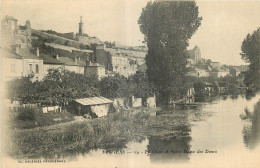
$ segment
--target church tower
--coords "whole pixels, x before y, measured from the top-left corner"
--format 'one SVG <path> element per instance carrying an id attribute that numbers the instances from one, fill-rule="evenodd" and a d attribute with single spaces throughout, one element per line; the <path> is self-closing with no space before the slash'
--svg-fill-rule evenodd
<path id="1" fill-rule="evenodd" d="M 79 35 L 83 35 L 84 34 L 83 27 L 84 23 L 82 21 L 82 16 L 80 17 L 79 30 Z"/>

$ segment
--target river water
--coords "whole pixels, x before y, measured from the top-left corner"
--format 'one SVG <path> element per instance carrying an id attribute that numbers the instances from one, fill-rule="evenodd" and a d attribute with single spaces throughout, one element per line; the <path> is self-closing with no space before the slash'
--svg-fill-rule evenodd
<path id="1" fill-rule="evenodd" d="M 155 136 L 150 136 L 140 142 L 129 142 L 126 147 L 117 151 L 110 151 L 102 149 L 93 150 L 87 154 L 81 155 L 70 160 L 70 164 L 77 163 L 83 163 L 96 165 L 96 167 L 156 167 L 159 165 L 169 167 L 173 165 L 180 167 L 189 167 L 192 165 L 198 167 L 252 167 L 256 164 L 260 165 L 259 161 L 260 156 L 258 143 L 259 139 L 260 114 L 258 110 L 260 110 L 260 104 L 256 105 L 260 100 L 260 93 L 253 97 L 249 98 L 243 95 L 236 96 L 218 97 L 211 101 L 206 103 L 196 109 L 180 111 L 187 117 L 180 119 L 180 123 L 185 123 L 181 126 L 186 128 L 181 128 L 180 132 L 184 129 L 186 130 L 185 134 L 181 134 L 177 137 L 160 138 Z M 155 116 L 154 119 L 159 120 L 166 118 L 165 122 L 169 123 L 175 112 L 170 113 L 175 110 L 170 108 L 165 111 L 169 114 Z"/>

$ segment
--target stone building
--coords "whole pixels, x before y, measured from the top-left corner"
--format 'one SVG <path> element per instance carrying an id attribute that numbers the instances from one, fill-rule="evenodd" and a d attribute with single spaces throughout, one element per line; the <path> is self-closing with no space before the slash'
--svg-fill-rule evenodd
<path id="1" fill-rule="evenodd" d="M 82 15 L 80 18 L 79 28 L 79 32 L 76 35 L 76 37 L 77 41 L 78 41 L 83 44 L 89 46 L 93 45 L 97 45 L 104 44 L 96 37 L 91 37 L 84 33 L 84 24 L 82 20 Z"/>
<path id="2" fill-rule="evenodd" d="M 21 48 L 31 47 L 31 29 L 30 22 L 31 21 L 27 20 L 25 26 L 18 26 L 18 20 L 11 16 L 5 16 L 2 21 L 1 24 L 1 34 L 3 39 L 6 39 L 1 41 L 6 44 L 2 44 L 4 45 L 10 45 L 17 44 Z"/>
<path id="3" fill-rule="evenodd" d="M 18 79 L 22 77 L 31 77 L 32 81 L 41 80 L 42 80 L 44 76 L 43 61 L 40 57 L 36 55 L 31 53 L 27 48 L 19 48 L 19 46 L 16 46 L 16 48 L 4 48 L 1 53 L 2 60 L 2 70 L 4 70 L 3 76 L 2 76 L 4 80 L 9 81 L 7 80 Z"/>
<path id="4" fill-rule="evenodd" d="M 89 77 L 93 77 L 93 76 L 98 78 L 98 80 L 99 80 L 104 77 L 106 76 L 105 69 L 105 67 L 97 63 L 94 63 L 90 61 L 88 61 L 85 67 L 85 76 Z"/>
<path id="5" fill-rule="evenodd" d="M 30 51 L 31 47 L 31 31 L 30 22 L 31 21 L 27 20 L 25 26 L 18 26 L 18 20 L 11 16 L 5 16 L 2 20 L 1 29 L 2 41 L 1 48 L 2 48 L 1 52 L 2 70 L 4 70 L 3 77 L 4 80 L 10 80 L 19 78 L 24 77 L 31 77 L 32 81 L 41 80 L 44 76 L 43 66 L 43 62 L 42 58 L 40 58 L 38 53 L 33 53 Z"/>
<path id="6" fill-rule="evenodd" d="M 104 45 L 101 45 L 96 47 L 95 56 L 95 61 L 100 64 L 102 65 L 108 70 L 126 77 L 135 74 L 138 69 L 139 66 L 144 64 L 145 62 L 145 58 L 146 52 L 137 51 L 121 49 L 117 48 L 109 48 Z"/>
<path id="7" fill-rule="evenodd" d="M 200 61 L 201 59 L 201 52 L 198 46 L 195 46 L 192 50 L 188 50 L 189 55 L 191 59 L 195 60 L 196 63 Z"/>

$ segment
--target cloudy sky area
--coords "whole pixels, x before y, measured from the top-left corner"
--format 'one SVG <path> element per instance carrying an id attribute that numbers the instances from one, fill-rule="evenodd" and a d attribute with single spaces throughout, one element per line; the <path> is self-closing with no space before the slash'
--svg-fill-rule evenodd
<path id="1" fill-rule="evenodd" d="M 142 45 L 143 37 L 140 31 L 137 21 L 143 8 L 149 0 L 73 0 L 2 0 L 2 17 L 5 15 L 11 15 L 18 19 L 18 23 L 23 25 L 28 18 L 31 22 L 32 28 L 37 29 L 49 30 L 51 29 L 60 32 L 77 32 L 80 16 L 83 17 L 85 33 L 91 36 L 96 36 L 103 41 L 115 41 L 122 44 L 129 45 Z M 199 15 L 203 17 L 202 24 L 196 33 L 191 39 L 189 48 L 193 48 L 196 44 L 201 48 L 202 58 L 218 61 L 224 64 L 237 65 L 245 63 L 240 58 L 240 51 L 241 43 L 247 34 L 252 32 L 260 26 L 260 1 L 254 1 L 240 2 L 231 1 L 227 2 L 223 1 L 212 2 L 206 1 L 198 1 L 197 4 L 199 7 Z"/>

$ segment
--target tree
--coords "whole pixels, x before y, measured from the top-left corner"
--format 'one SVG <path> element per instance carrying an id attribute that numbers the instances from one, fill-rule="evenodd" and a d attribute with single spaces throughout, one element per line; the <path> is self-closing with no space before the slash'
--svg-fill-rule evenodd
<path id="1" fill-rule="evenodd" d="M 101 95 L 106 97 L 111 98 L 123 97 L 128 96 L 131 89 L 129 91 L 127 80 L 127 78 L 123 76 L 116 74 L 116 75 L 112 77 L 112 76 L 105 77 L 101 79 L 99 86 L 100 87 Z"/>
<path id="2" fill-rule="evenodd" d="M 27 76 L 23 78 L 10 81 L 8 89 L 8 95 L 10 99 L 18 100 L 22 103 L 39 103 L 43 105 L 59 105 L 64 106 L 70 103 L 74 98 L 80 98 L 97 96 L 101 93 L 98 88 L 98 80 L 93 78 L 88 78 L 81 74 L 80 74 L 59 68 L 60 69 L 49 69 L 47 74 L 45 78 L 41 81 L 32 82 Z"/>
<path id="3" fill-rule="evenodd" d="M 200 102 L 205 100 L 206 93 L 205 92 L 205 83 L 201 81 L 198 81 L 194 83 L 195 97 L 195 101 Z"/>
<path id="4" fill-rule="evenodd" d="M 246 38 L 243 40 L 241 48 L 241 54 L 240 54 L 242 59 L 249 63 L 249 70 L 245 73 L 245 77 L 244 81 L 245 85 L 251 89 L 256 91 L 260 89 L 260 28 L 257 29 L 257 30 L 252 33 L 252 35 L 248 34 Z"/>
<path id="5" fill-rule="evenodd" d="M 187 90 L 185 75 L 187 71 L 186 66 L 188 57 L 187 48 L 189 44 L 188 41 L 199 27 L 201 23 L 201 17 L 198 17 L 198 8 L 194 1 L 155 1 L 153 2 L 148 2 L 145 8 L 143 8 L 141 15 L 138 21 L 140 29 L 143 34 L 148 47 L 148 54 L 146 55 L 147 73 L 149 80 L 154 83 L 159 93 L 159 97 L 162 104 L 168 104 L 170 99 L 178 99 L 185 95 Z"/>

